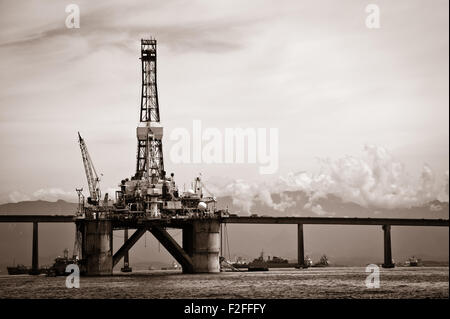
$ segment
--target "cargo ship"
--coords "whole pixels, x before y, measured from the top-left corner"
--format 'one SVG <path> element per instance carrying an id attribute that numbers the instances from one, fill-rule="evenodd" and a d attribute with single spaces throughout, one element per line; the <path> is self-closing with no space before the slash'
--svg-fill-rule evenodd
<path id="1" fill-rule="evenodd" d="M 16 275 L 29 274 L 29 273 L 31 270 L 31 268 L 23 265 L 21 264 L 19 264 L 15 266 L 8 266 L 7 269 L 9 275 Z"/>
<path id="2" fill-rule="evenodd" d="M 253 260 L 253 261 L 248 264 L 248 271 L 268 271 L 269 269 L 268 263 L 264 260 L 264 255 L 263 251 L 262 251 L 259 257 Z"/>
<path id="3" fill-rule="evenodd" d="M 291 263 L 286 259 L 275 256 L 271 257 L 270 255 L 266 260 L 264 257 L 264 252 L 261 252 L 260 256 L 248 264 L 244 263 L 234 263 L 233 266 L 237 268 L 248 268 L 249 271 L 267 271 L 271 268 L 293 268 L 299 265 L 296 263 Z"/>

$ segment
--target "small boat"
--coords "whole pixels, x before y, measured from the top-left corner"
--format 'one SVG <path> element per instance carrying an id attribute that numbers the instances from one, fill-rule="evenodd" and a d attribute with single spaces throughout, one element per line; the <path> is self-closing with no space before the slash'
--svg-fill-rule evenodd
<path id="1" fill-rule="evenodd" d="M 8 266 L 7 269 L 9 275 L 16 275 L 29 274 L 29 273 L 31 270 L 31 268 L 23 265 L 21 264 L 19 264 L 15 266 Z"/>
<path id="2" fill-rule="evenodd" d="M 328 267 L 329 265 L 329 261 L 327 256 L 325 255 L 324 255 L 320 258 L 319 262 L 316 263 L 311 266 L 313 267 Z"/>
<path id="3" fill-rule="evenodd" d="M 177 263 L 173 262 L 172 265 L 173 266 L 167 267 L 161 267 L 161 270 L 175 270 L 180 269 L 180 267 Z"/>
<path id="4" fill-rule="evenodd" d="M 128 264 L 130 263 L 126 262 L 124 263 L 124 267 L 121 268 L 121 272 L 132 272 L 132 268 L 128 266 L 130 265 Z"/>
<path id="5" fill-rule="evenodd" d="M 306 256 L 304 260 L 304 263 L 302 267 L 304 268 L 308 268 L 312 266 L 313 266 L 313 262 L 311 258 L 308 256 Z"/>
<path id="6" fill-rule="evenodd" d="M 405 266 L 414 267 L 418 267 L 420 262 L 419 259 L 418 259 L 413 256 L 412 257 L 408 259 L 405 263 Z"/>

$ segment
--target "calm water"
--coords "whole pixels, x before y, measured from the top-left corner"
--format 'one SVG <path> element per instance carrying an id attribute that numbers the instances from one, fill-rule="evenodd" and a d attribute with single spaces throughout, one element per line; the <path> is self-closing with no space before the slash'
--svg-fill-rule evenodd
<path id="1" fill-rule="evenodd" d="M 79 289 L 69 289 L 65 287 L 65 277 L 27 276 L 0 276 L 0 298 L 449 298 L 449 267 L 429 267 L 382 269 L 380 275 L 380 289 L 367 289 L 365 285 L 366 272 L 364 267 L 345 267 L 339 268 L 331 267 L 329 268 L 312 268 L 303 270 L 289 269 L 272 269 L 267 272 L 232 272 L 212 274 L 184 275 L 177 271 L 138 271 L 131 274 L 118 273 L 110 277 L 81 277 Z"/>

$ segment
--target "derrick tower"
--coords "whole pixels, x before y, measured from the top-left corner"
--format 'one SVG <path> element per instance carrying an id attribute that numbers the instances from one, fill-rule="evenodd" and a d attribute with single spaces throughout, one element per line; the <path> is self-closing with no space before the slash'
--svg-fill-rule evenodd
<path id="1" fill-rule="evenodd" d="M 159 180 L 165 177 L 162 146 L 163 128 L 160 123 L 160 118 L 157 89 L 157 43 L 155 39 L 145 40 L 147 39 L 141 39 L 141 53 L 142 77 L 141 96 L 140 123 L 137 129 L 137 138 L 138 142 L 136 172 L 134 179 L 140 180 L 142 179 L 149 180 L 152 184 L 156 184 Z"/>

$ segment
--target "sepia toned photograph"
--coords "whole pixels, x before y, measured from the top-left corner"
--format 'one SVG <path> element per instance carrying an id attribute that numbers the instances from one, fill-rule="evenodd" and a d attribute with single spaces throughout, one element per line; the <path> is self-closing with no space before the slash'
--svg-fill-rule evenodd
<path id="1" fill-rule="evenodd" d="M 449 2 L 417 0 L 319 0 L 183 1 L 179 0 L 121 1 L 0 1 L 0 300 L 144 300 L 165 305 L 177 317 L 270 317 L 286 299 L 293 308 L 301 302 L 358 299 L 373 302 L 384 300 L 449 300 Z"/>

